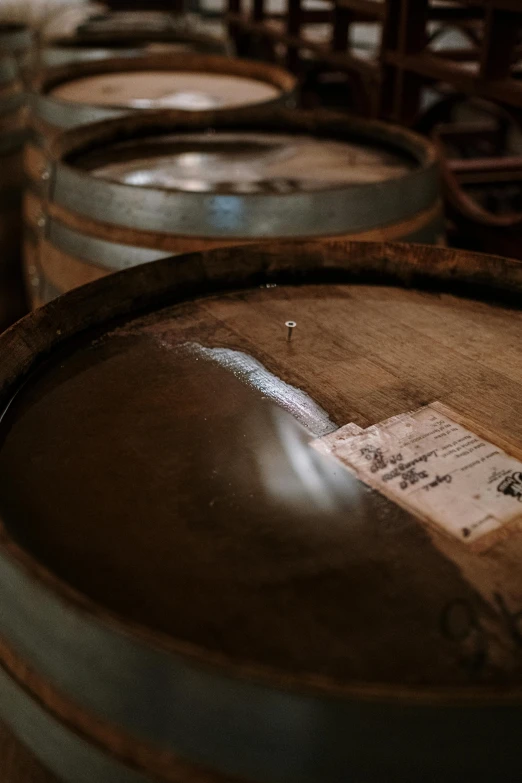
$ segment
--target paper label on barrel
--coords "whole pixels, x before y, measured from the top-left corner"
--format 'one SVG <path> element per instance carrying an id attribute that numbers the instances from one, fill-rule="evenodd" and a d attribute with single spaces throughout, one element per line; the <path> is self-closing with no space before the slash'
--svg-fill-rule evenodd
<path id="1" fill-rule="evenodd" d="M 427 522 L 469 545 L 479 541 L 494 543 L 496 536 L 490 535 L 522 516 L 522 462 L 495 445 L 477 435 L 440 410 L 441 406 L 436 403 L 413 412 L 397 416 L 358 432 L 350 425 L 315 441 L 314 445 L 323 453 L 330 453 L 366 483 Z"/>

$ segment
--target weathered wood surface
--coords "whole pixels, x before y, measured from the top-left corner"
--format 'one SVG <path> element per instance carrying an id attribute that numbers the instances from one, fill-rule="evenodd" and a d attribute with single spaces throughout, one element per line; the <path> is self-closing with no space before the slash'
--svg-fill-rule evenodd
<path id="1" fill-rule="evenodd" d="M 55 715 L 119 760 L 168 782 L 188 778 L 177 754 L 155 754 L 149 740 L 135 737 L 140 689 L 118 691 L 110 677 L 126 682 L 151 671 L 161 691 L 164 721 L 172 721 L 180 702 L 164 696 L 168 680 L 161 666 L 188 661 L 197 669 L 197 696 L 222 723 L 225 707 L 211 678 L 223 673 L 228 700 L 256 681 L 239 723 L 267 730 L 255 697 L 267 687 L 274 705 L 283 692 L 297 712 L 278 711 L 269 742 L 259 739 L 255 751 L 288 740 L 286 716 L 301 716 L 307 740 L 273 755 L 288 762 L 287 779 L 300 780 L 292 762 L 306 753 L 318 781 L 326 778 L 325 760 L 315 742 L 330 714 L 328 753 L 335 754 L 338 781 L 353 763 L 361 780 L 416 781 L 424 768 L 444 771 L 434 781 L 467 779 L 509 782 L 518 766 L 522 669 L 520 639 L 514 626 L 522 600 L 519 571 L 522 537 L 518 523 L 490 550 L 479 554 L 433 530 L 381 497 L 350 483 L 351 506 L 337 517 L 313 506 L 284 517 L 293 500 L 284 493 L 284 462 L 269 436 L 274 421 L 254 394 L 216 372 L 178 362 L 177 346 L 188 341 L 242 352 L 256 358 L 277 377 L 309 394 L 338 426 L 352 421 L 363 427 L 439 399 L 476 428 L 520 454 L 522 426 L 515 412 L 522 389 L 522 316 L 518 303 L 522 287 L 522 264 L 516 261 L 424 247 L 340 242 L 301 242 L 227 249 L 146 265 L 79 290 L 39 311 L 0 339 L 3 401 L 43 355 L 58 350 L 71 336 L 113 318 L 167 306 L 171 308 L 109 338 L 131 342 L 128 356 L 115 345 L 104 355 L 101 342 L 86 352 L 53 367 L 12 430 L 20 441 L 0 450 L 1 469 L 9 470 L 26 508 L 22 519 L 38 519 L 39 544 L 26 526 L 26 547 L 42 553 L 53 574 L 41 570 L 3 531 L 1 552 L 8 552 L 40 587 L 37 595 L 58 594 L 76 620 L 70 644 L 82 646 L 83 625 L 111 630 L 105 650 L 89 657 L 93 682 L 116 696 L 104 707 L 118 715 L 113 724 L 95 717 L 96 688 L 73 691 L 82 666 L 60 662 L 58 689 L 49 677 L 26 670 L 20 656 L 3 646 L 0 657 L 15 677 Z M 150 655 L 137 669 L 118 671 L 118 643 Z M 258 485 L 273 467 L 277 501 L 270 508 Z M 218 469 L 226 487 L 212 504 L 211 467 Z M 445 621 L 455 605 L 461 613 L 454 634 Z M 294 339 L 287 343 L 285 321 L 297 321 Z M 107 536 L 99 513 L 122 535 Z M 284 429 L 295 452 L 298 447 L 287 418 Z M 27 469 L 28 444 L 38 469 Z M 193 680 L 177 672 L 187 694 Z M 226 743 L 230 738 L 238 726 L 227 722 Z M 210 773 L 198 770 L 196 780 L 208 781 Z M 198 439 L 189 437 L 203 417 Z M 383 719 L 387 730 L 374 742 Z M 99 567 L 89 568 L 88 551 Z M 73 593 L 55 574 L 80 591 Z M 234 447 L 230 432 L 242 437 Z M 194 450 L 202 457 L 197 471 Z"/>

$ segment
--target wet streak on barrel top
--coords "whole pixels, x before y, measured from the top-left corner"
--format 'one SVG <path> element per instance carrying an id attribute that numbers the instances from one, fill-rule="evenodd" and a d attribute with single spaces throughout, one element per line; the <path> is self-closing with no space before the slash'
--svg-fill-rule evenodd
<path id="1" fill-rule="evenodd" d="M 519 680 L 522 673 L 517 651 L 504 646 L 504 625 L 467 580 L 457 545 L 435 544 L 425 525 L 356 480 L 335 462 L 316 453 L 309 445 L 312 434 L 281 404 L 194 346 L 240 350 L 261 362 L 274 375 L 310 395 L 338 426 L 352 420 L 361 427 L 437 399 L 494 419 L 499 432 L 521 437 L 520 426 L 501 414 L 520 391 L 519 380 L 510 370 L 518 358 L 522 324 L 519 313 L 471 300 L 395 288 L 311 285 L 254 290 L 182 304 L 81 347 L 48 367 L 21 392 L 4 422 L 0 461 L 2 514 L 12 535 L 58 575 L 92 599 L 129 619 L 239 661 L 267 664 L 292 673 L 312 672 L 350 681 L 414 684 L 465 684 L 470 672 L 455 662 L 455 641 L 441 634 L 441 615 L 457 597 L 475 606 L 491 636 L 491 654 L 482 675 L 485 681 Z M 494 353 L 474 338 L 479 323 L 490 339 L 507 329 L 511 339 Z M 287 343 L 285 322 L 290 315 L 300 326 L 292 343 Z M 521 545 L 516 534 L 509 544 L 513 554 Z M 505 564 L 513 579 L 516 559 Z"/>

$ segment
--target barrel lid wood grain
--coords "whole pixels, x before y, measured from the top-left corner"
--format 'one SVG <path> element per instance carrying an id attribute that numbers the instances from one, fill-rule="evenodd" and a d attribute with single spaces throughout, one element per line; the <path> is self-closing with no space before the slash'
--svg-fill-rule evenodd
<path id="1" fill-rule="evenodd" d="M 32 98 L 32 106 L 35 116 L 52 127 L 68 128 L 126 114 L 133 109 L 152 109 L 148 94 L 154 99 L 154 82 L 161 81 L 166 93 L 176 93 L 176 74 L 181 81 L 198 80 L 198 89 L 191 87 L 189 91 L 207 95 L 207 103 L 200 108 L 234 106 L 241 102 L 234 94 L 234 86 L 238 89 L 245 104 L 267 107 L 292 102 L 297 83 L 295 77 L 279 67 L 254 61 L 188 52 L 176 53 L 157 53 L 137 58 L 117 57 L 108 60 L 79 63 L 48 69 L 36 80 L 36 91 Z M 141 80 L 144 95 L 128 94 L 133 79 L 138 80 L 137 89 Z M 98 83 L 102 92 L 96 100 L 89 97 L 89 90 Z M 199 81 L 205 74 L 211 86 L 205 91 Z M 251 86 L 252 96 L 243 90 L 247 83 Z M 70 100 L 77 90 L 79 101 Z M 118 100 L 117 88 L 124 93 Z M 181 93 L 187 93 L 187 87 L 182 85 Z M 81 96 L 82 86 L 88 90 Z M 141 104 L 134 99 L 143 97 Z M 208 103 L 213 96 L 214 103 Z"/>
<path id="2" fill-rule="evenodd" d="M 479 552 L 433 528 L 357 479 L 346 469 L 310 446 L 317 437 L 349 422 L 363 428 L 437 400 L 519 456 L 522 428 L 513 413 L 520 391 L 522 265 L 518 261 L 426 247 L 317 241 L 230 248 L 148 264 L 77 290 L 35 313 L 0 337 L 2 426 L 0 503 L 3 523 L 0 552 L 0 660 L 63 726 L 74 725 L 117 758 L 150 758 L 154 748 L 166 751 L 159 780 L 174 780 L 171 754 L 217 773 L 268 783 L 358 779 L 414 782 L 427 769 L 431 781 L 488 780 L 510 781 L 519 764 L 522 671 L 518 622 L 522 592 L 519 564 L 522 535 L 516 523 L 487 550 Z M 287 339 L 287 321 L 297 322 L 292 341 Z"/>

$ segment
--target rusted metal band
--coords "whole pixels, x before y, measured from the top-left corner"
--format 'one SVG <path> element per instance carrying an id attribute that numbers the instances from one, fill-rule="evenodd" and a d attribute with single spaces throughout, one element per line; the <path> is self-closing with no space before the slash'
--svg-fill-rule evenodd
<path id="1" fill-rule="evenodd" d="M 116 272 L 136 265 L 154 261 L 172 256 L 172 253 L 154 249 L 109 242 L 74 231 L 58 221 L 50 220 L 47 227 L 46 236 L 51 243 L 62 251 L 74 257 L 107 269 L 108 272 Z"/>
<path id="2" fill-rule="evenodd" d="M 32 113 L 41 120 L 56 128 L 65 129 L 73 128 L 79 125 L 91 123 L 122 116 L 129 113 L 128 111 L 80 104 L 69 103 L 47 96 L 33 93 L 30 97 L 29 102 Z"/>
<path id="3" fill-rule="evenodd" d="M 0 716 L 11 728 L 13 732 L 33 753 L 46 767 L 67 783 L 92 783 L 97 780 L 106 783 L 150 783 L 150 779 L 141 774 L 130 769 L 88 743 L 50 715 L 13 680 L 0 667 Z"/>
<path id="4" fill-rule="evenodd" d="M 439 198 L 439 186 L 437 173 L 417 170 L 400 178 L 383 183 L 352 186 L 314 192 L 271 195 L 259 194 L 239 194 L 231 195 L 176 192 L 150 188 L 140 188 L 96 179 L 65 164 L 56 167 L 52 199 L 55 203 L 88 218 L 105 223 L 156 232 L 208 237 L 281 237 L 325 235 L 367 230 L 377 226 L 386 226 L 427 209 Z"/>

